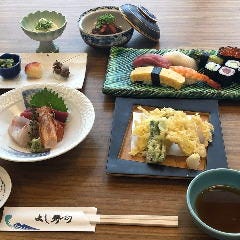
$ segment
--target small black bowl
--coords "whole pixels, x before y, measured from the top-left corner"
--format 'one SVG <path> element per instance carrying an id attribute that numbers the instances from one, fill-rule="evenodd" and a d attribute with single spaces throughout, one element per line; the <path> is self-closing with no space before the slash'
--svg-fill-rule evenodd
<path id="1" fill-rule="evenodd" d="M 20 73 L 21 69 L 21 59 L 19 55 L 15 54 L 6 53 L 2 55 L 1 54 L 0 59 L 13 59 L 14 61 L 14 65 L 12 67 L 8 68 L 1 68 L 0 66 L 0 74 L 3 78 L 8 79 L 14 78 Z"/>

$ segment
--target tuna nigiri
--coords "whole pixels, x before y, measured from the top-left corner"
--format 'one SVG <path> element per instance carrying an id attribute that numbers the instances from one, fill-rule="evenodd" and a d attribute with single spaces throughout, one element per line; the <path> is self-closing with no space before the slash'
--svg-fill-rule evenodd
<path id="1" fill-rule="evenodd" d="M 158 54 L 148 53 L 141 55 L 136 57 L 133 62 L 133 65 L 136 69 L 136 67 L 151 66 L 161 67 L 165 68 L 169 68 L 172 64 L 168 59 Z"/>
<path id="2" fill-rule="evenodd" d="M 195 70 L 197 70 L 198 69 L 196 60 L 194 58 L 190 57 L 187 55 L 179 51 L 172 51 L 164 54 L 163 57 L 167 58 L 172 64 L 172 65 L 177 66 L 182 66 L 194 69 Z"/>
<path id="3" fill-rule="evenodd" d="M 213 80 L 211 79 L 207 76 L 198 72 L 193 69 L 181 66 L 172 66 L 169 68 L 176 72 L 180 74 L 185 77 L 185 84 L 190 85 L 200 81 L 204 82 L 210 86 L 216 89 L 220 89 L 221 87 L 221 85 Z"/>

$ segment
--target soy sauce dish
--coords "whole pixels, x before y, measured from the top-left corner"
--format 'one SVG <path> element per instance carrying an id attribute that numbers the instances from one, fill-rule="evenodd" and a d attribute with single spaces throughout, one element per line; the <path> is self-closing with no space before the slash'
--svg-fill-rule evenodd
<path id="1" fill-rule="evenodd" d="M 186 197 L 188 209 L 194 221 L 199 228 L 209 235 L 217 239 L 226 240 L 235 240 L 240 239 L 240 171 L 231 169 L 219 168 L 205 171 L 196 176 L 191 182 L 188 187 Z"/>

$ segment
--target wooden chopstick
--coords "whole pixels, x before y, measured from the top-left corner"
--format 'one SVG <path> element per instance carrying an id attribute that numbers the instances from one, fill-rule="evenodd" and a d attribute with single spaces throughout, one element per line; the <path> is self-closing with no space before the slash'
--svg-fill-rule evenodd
<path id="1" fill-rule="evenodd" d="M 94 223 L 101 224 L 108 224 L 127 225 L 132 225 L 149 226 L 153 226 L 172 227 L 178 227 L 178 216 L 168 216 L 150 215 L 97 215 L 99 216 L 99 220 Z"/>

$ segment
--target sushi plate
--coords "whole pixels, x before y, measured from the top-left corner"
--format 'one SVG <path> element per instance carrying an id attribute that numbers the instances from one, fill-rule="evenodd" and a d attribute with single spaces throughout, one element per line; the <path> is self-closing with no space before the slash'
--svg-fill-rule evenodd
<path id="1" fill-rule="evenodd" d="M 110 145 L 106 169 L 106 173 L 113 175 L 125 175 L 135 177 L 139 176 L 173 178 L 192 178 L 201 172 L 209 169 L 218 168 L 227 168 L 227 162 L 219 117 L 218 108 L 218 100 L 209 100 L 205 99 L 201 101 L 193 99 L 151 99 L 129 98 L 120 98 L 116 98 Z M 193 112 L 205 113 L 209 115 L 209 122 L 214 126 L 213 139 L 212 143 L 210 143 L 207 149 L 207 155 L 205 167 L 200 170 L 192 170 L 182 167 L 176 167 L 157 164 L 148 164 L 144 162 L 130 160 L 126 156 L 126 154 L 122 154 L 122 149 L 127 148 L 125 144 L 126 138 L 130 123 L 132 119 L 132 114 L 134 107 L 139 105 L 144 106 L 161 108 L 166 107 L 170 107 L 176 110 L 180 110 L 184 111 Z"/>
<path id="2" fill-rule="evenodd" d="M 135 58 L 140 55 L 147 53 L 156 53 L 162 55 L 167 52 L 178 50 L 186 54 L 189 54 L 191 50 L 181 49 L 138 49 L 118 47 L 111 48 L 109 61 L 106 75 L 102 90 L 104 94 L 120 97 L 152 98 L 164 97 L 173 98 L 196 98 L 215 99 L 219 99 L 240 100 L 240 84 L 232 84 L 231 86 L 222 88 L 221 90 L 217 90 L 208 86 L 204 82 L 199 82 L 193 85 L 183 87 L 179 90 L 176 90 L 170 87 L 160 86 L 156 86 L 158 87 L 148 85 L 132 83 L 130 80 L 130 74 L 133 69 L 132 63 Z M 218 51 L 216 50 L 198 50 L 200 51 L 208 53 L 212 55 L 216 55 Z"/>
<path id="3" fill-rule="evenodd" d="M 76 146 L 85 139 L 92 127 L 95 119 L 95 114 L 93 106 L 89 99 L 84 94 L 77 90 L 66 86 L 55 84 L 35 84 L 11 90 L 0 96 L 0 126 L 1 124 L 0 133 L 0 158 L 11 161 L 20 162 L 30 162 L 41 161 L 58 156 L 68 151 Z M 30 95 L 38 90 L 46 88 L 57 93 L 64 101 L 68 109 L 68 113 L 69 113 L 67 121 L 65 125 L 63 139 L 58 143 L 56 147 L 48 151 L 40 153 L 32 153 L 27 149 L 19 147 L 10 137 L 8 133 L 8 128 L 14 116 L 18 115 L 26 109 L 26 101 Z"/>
<path id="4" fill-rule="evenodd" d="M 55 83 L 62 84 L 66 86 L 71 87 L 78 89 L 82 88 L 84 82 L 86 69 L 87 59 L 87 53 L 19 53 L 21 60 L 21 72 L 16 78 L 12 79 L 5 79 L 0 76 L 0 89 L 11 89 L 25 86 L 30 85 L 37 83 Z M 37 62 L 41 63 L 43 74 L 41 78 L 37 79 L 29 79 L 25 73 L 25 66 L 31 62 Z M 61 78 L 60 79 L 58 75 L 54 76 L 52 67 L 53 63 L 57 60 L 69 66 L 70 75 L 68 79 Z"/>

